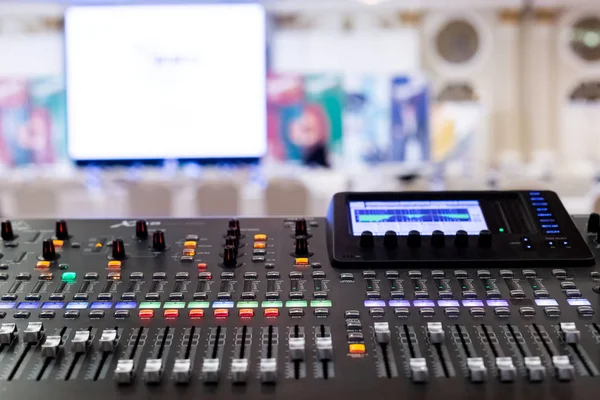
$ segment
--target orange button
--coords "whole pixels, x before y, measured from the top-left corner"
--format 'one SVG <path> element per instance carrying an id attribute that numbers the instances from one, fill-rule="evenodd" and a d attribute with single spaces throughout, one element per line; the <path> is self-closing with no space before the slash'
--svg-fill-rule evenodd
<path id="1" fill-rule="evenodd" d="M 121 280 L 121 273 L 119 272 L 109 272 L 107 278 L 109 280 L 115 280 L 113 281 Z"/>
<path id="2" fill-rule="evenodd" d="M 223 318 L 228 317 L 229 313 L 229 310 L 227 309 L 215 309 L 214 312 L 214 316 L 218 318 Z"/>
<path id="3" fill-rule="evenodd" d="M 197 242 L 195 241 L 188 241 L 184 242 L 184 248 L 187 249 L 195 249 L 197 246 Z"/>
<path id="4" fill-rule="evenodd" d="M 36 268 L 43 268 L 41 269 L 49 268 L 50 266 L 50 261 L 38 261 L 36 264 Z"/>
<path id="5" fill-rule="evenodd" d="M 295 264 L 298 265 L 308 265 L 309 263 L 309 259 L 307 258 L 296 258 L 295 260 Z"/>
<path id="6" fill-rule="evenodd" d="M 121 261 L 116 260 L 112 260 L 108 262 L 108 268 L 111 269 L 121 269 L 121 265 L 122 265 Z"/>
<path id="7" fill-rule="evenodd" d="M 191 257 L 195 256 L 195 250 L 191 249 L 184 249 L 183 252 L 183 256 L 193 256 Z"/>
<path id="8" fill-rule="evenodd" d="M 164 318 L 170 318 L 168 319 L 177 318 L 179 315 L 179 310 L 177 309 L 167 309 L 165 310 L 164 311 Z"/>
<path id="9" fill-rule="evenodd" d="M 240 309 L 239 312 L 239 316 L 242 317 L 248 318 L 254 316 L 254 310 L 252 309 Z"/>
<path id="10" fill-rule="evenodd" d="M 62 240 L 53 240 L 53 243 L 55 247 L 62 247 L 64 243 L 64 241 Z"/>
<path id="11" fill-rule="evenodd" d="M 266 247 L 266 243 L 264 242 L 255 242 L 253 245 L 254 248 L 257 249 L 265 249 Z"/>
<path id="12" fill-rule="evenodd" d="M 104 246 L 103 245 L 102 243 L 96 243 L 95 246 L 96 248 L 100 248 Z"/>
<path id="13" fill-rule="evenodd" d="M 148 319 L 153 317 L 154 315 L 154 310 L 150 309 L 141 309 L 143 310 L 139 310 L 139 317 L 143 319 Z"/>
<path id="14" fill-rule="evenodd" d="M 203 317 L 204 315 L 204 310 L 202 309 L 191 309 L 189 312 L 189 317 L 193 319 L 198 319 Z"/>
<path id="15" fill-rule="evenodd" d="M 267 239 L 267 235 L 265 234 L 255 234 L 254 236 L 254 240 L 257 241 L 266 241 Z"/>
<path id="16" fill-rule="evenodd" d="M 366 349 L 364 344 L 360 344 L 354 343 L 356 344 L 349 344 L 349 353 L 352 354 L 365 354 L 366 350 Z"/>
<path id="17" fill-rule="evenodd" d="M 279 310 L 276 308 L 268 308 L 264 310 L 264 316 L 267 317 L 277 317 L 279 314 Z"/>
<path id="18" fill-rule="evenodd" d="M 198 269 L 201 270 L 206 270 L 207 266 L 207 264 L 205 263 L 198 263 L 197 266 Z"/>

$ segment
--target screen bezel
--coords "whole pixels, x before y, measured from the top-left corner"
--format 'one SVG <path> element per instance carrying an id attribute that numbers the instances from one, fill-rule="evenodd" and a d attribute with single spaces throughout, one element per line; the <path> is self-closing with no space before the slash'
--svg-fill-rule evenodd
<path id="1" fill-rule="evenodd" d="M 267 74 L 269 67 L 269 36 L 271 31 L 270 22 L 264 5 L 251 0 L 234 0 L 224 3 L 218 0 L 210 0 L 200 3 L 187 3 L 183 2 L 161 3 L 144 2 L 140 3 L 129 0 L 118 3 L 89 3 L 68 5 L 64 10 L 63 49 L 62 55 L 63 67 L 63 79 L 65 83 L 65 102 L 67 106 L 64 113 L 65 119 L 65 140 L 68 158 L 78 167 L 119 167 L 140 165 L 153 166 L 161 166 L 167 161 L 176 163 L 180 165 L 192 164 L 203 165 L 258 165 L 268 151 L 267 114 Z M 87 8 L 110 8 L 141 7 L 145 8 L 154 7 L 158 8 L 165 7 L 218 6 L 222 5 L 234 6 L 239 5 L 254 5 L 260 7 L 264 15 L 264 32 L 265 42 L 264 46 L 265 68 L 264 106 L 265 116 L 265 147 L 262 153 L 255 156 L 230 156 L 182 158 L 98 158 L 90 159 L 73 157 L 70 151 L 69 144 L 70 137 L 69 132 L 69 111 L 68 107 L 69 101 L 68 59 L 69 49 L 67 44 L 68 28 L 67 18 L 71 10 Z"/>

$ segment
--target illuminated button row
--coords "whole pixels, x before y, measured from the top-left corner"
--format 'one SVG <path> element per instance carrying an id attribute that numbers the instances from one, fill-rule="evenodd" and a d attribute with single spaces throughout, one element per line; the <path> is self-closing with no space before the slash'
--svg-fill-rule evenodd
<path id="1" fill-rule="evenodd" d="M 473 299 L 468 300 L 463 300 L 460 302 L 457 300 L 438 300 L 437 303 L 432 300 L 413 300 L 412 302 L 408 300 L 390 300 L 386 302 L 385 300 L 364 300 L 364 306 L 371 308 L 384 307 L 388 305 L 391 307 L 410 307 L 411 305 L 414 307 L 435 307 L 436 305 L 440 307 L 459 307 L 461 304 L 465 307 L 482 307 L 485 305 L 492 307 L 509 307 L 509 302 L 502 299 L 490 299 L 485 301 Z M 541 307 L 554 306 L 560 305 L 556 299 L 535 299 L 536 305 Z M 591 302 L 586 299 L 578 298 L 576 299 L 567 299 L 568 304 L 574 306 L 590 306 Z"/>
<path id="2" fill-rule="evenodd" d="M 264 301 L 260 303 L 257 301 L 240 301 L 236 303 L 232 301 L 218 301 L 211 303 L 207 301 L 179 302 L 175 301 L 169 302 L 158 302 L 148 301 L 138 303 L 134 301 L 126 301 L 113 303 L 109 301 L 103 301 L 89 302 L 85 301 L 65 302 L 40 302 L 36 301 L 26 302 L 0 302 L 0 309 L 10 309 L 14 308 L 29 309 L 34 309 L 38 308 L 47 309 L 85 309 L 89 308 L 94 309 L 132 309 L 136 308 L 143 309 L 181 309 L 185 308 L 192 309 L 204 309 L 208 308 L 219 309 L 228 309 L 232 308 L 245 309 L 261 308 L 266 309 L 276 309 L 284 307 L 289 308 L 302 308 L 306 307 L 319 308 L 328 308 L 333 306 L 331 300 L 314 300 L 309 302 L 304 300 L 291 300 L 286 302 L 278 301 Z"/>
<path id="3" fill-rule="evenodd" d="M 180 311 L 177 309 L 167 309 L 163 311 L 163 317 L 167 319 L 174 319 L 180 316 Z M 143 309 L 139 311 L 138 316 L 142 319 L 152 319 L 155 315 L 155 311 L 152 309 Z M 213 312 L 214 317 L 219 318 L 225 318 L 229 316 L 229 309 L 224 308 L 220 309 L 215 309 Z M 190 318 L 195 319 L 202 318 L 204 315 L 204 309 L 191 309 L 188 314 Z M 264 316 L 268 318 L 274 318 L 279 316 L 279 309 L 275 308 L 270 308 L 263 311 Z M 255 314 L 253 309 L 240 309 L 238 312 L 239 316 L 243 318 L 252 318 Z"/>

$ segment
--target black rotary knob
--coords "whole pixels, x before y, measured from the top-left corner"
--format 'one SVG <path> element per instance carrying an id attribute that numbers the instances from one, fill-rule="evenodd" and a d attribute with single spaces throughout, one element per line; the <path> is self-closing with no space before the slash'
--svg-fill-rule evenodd
<path id="1" fill-rule="evenodd" d="M 240 226 L 240 221 L 237 219 L 230 219 L 228 225 L 229 228 L 237 229 L 238 231 L 241 229 Z"/>
<path id="2" fill-rule="evenodd" d="M 478 246 L 481 248 L 490 248 L 492 245 L 492 235 L 491 231 L 487 230 L 482 230 L 479 235 L 478 242 Z"/>
<path id="3" fill-rule="evenodd" d="M 138 220 L 137 222 L 136 220 L 135 234 L 136 238 L 140 240 L 145 240 L 149 237 L 147 222 L 144 220 Z"/>
<path id="4" fill-rule="evenodd" d="M 295 255 L 301 256 L 305 256 L 309 254 L 308 245 L 308 238 L 305 236 L 300 235 L 302 236 L 296 236 L 295 243 Z"/>
<path id="5" fill-rule="evenodd" d="M 164 251 L 166 248 L 166 244 L 164 231 L 160 230 L 156 230 L 153 234 L 152 249 L 155 251 Z"/>
<path id="6" fill-rule="evenodd" d="M 226 236 L 234 236 L 238 238 L 240 238 L 241 234 L 240 230 L 235 228 L 230 228 L 232 227 L 228 228 Z"/>
<path id="7" fill-rule="evenodd" d="M 226 239 L 225 244 L 225 246 L 232 246 L 237 250 L 239 246 L 239 238 L 234 236 L 228 236 L 224 239 Z"/>
<path id="8" fill-rule="evenodd" d="M 600 214 L 596 213 L 591 213 L 588 219 L 587 228 L 587 232 L 590 233 L 600 233 Z"/>
<path id="9" fill-rule="evenodd" d="M 408 233 L 407 240 L 407 244 L 409 248 L 417 248 L 421 247 L 422 240 L 421 239 L 421 235 L 419 231 L 413 230 Z"/>
<path id="10" fill-rule="evenodd" d="M 395 231 L 387 231 L 384 236 L 383 243 L 384 243 L 384 247 L 388 249 L 392 249 L 397 247 L 397 235 Z"/>
<path id="11" fill-rule="evenodd" d="M 126 256 L 125 248 L 124 243 L 122 239 L 114 239 L 112 243 L 112 258 L 115 260 L 125 260 Z"/>
<path id="12" fill-rule="evenodd" d="M 51 261 L 56 259 L 56 252 L 54 244 L 52 240 L 51 239 L 47 239 L 43 241 L 43 246 L 42 255 L 43 259 L 47 261 Z"/>
<path id="13" fill-rule="evenodd" d="M 307 224 L 306 220 L 302 218 L 295 221 L 295 235 L 298 236 L 308 236 L 308 233 Z"/>
<path id="14" fill-rule="evenodd" d="M 360 247 L 365 248 L 372 248 L 374 245 L 374 237 L 372 232 L 370 231 L 365 231 L 361 233 L 360 240 L 359 245 L 360 243 Z"/>
<path id="15" fill-rule="evenodd" d="M 15 239 L 15 235 L 14 235 L 11 221 L 7 220 L 1 223 L 1 236 L 3 240 L 7 241 L 11 241 Z"/>
<path id="16" fill-rule="evenodd" d="M 237 252 L 235 247 L 233 246 L 226 246 L 224 247 L 223 258 L 223 265 L 226 267 L 236 267 L 237 263 Z"/>
<path id="17" fill-rule="evenodd" d="M 441 248 L 445 246 L 445 236 L 444 232 L 439 230 L 436 230 L 432 232 L 431 241 L 432 246 L 436 248 Z"/>
<path id="18" fill-rule="evenodd" d="M 455 239 L 454 243 L 456 248 L 464 248 L 468 247 L 468 234 L 465 230 L 460 230 L 456 232 Z"/>
<path id="19" fill-rule="evenodd" d="M 68 240 L 70 236 L 69 235 L 68 231 L 67 222 L 64 220 L 57 220 L 55 226 L 55 237 L 60 240 Z"/>

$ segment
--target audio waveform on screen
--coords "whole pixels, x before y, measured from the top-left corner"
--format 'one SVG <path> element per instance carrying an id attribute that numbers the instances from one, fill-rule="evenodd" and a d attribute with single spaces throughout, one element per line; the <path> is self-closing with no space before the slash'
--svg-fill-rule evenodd
<path id="1" fill-rule="evenodd" d="M 466 222 L 471 221 L 471 217 L 467 209 L 394 209 L 390 210 L 355 210 L 355 217 L 357 222 Z"/>

